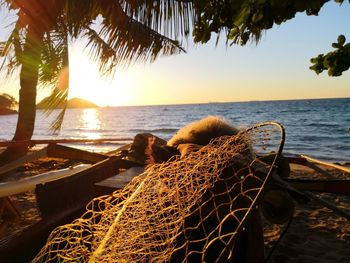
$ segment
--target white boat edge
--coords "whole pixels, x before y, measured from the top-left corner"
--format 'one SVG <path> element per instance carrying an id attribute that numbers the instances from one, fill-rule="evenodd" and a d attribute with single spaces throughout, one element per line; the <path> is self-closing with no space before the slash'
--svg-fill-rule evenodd
<path id="1" fill-rule="evenodd" d="M 52 171 L 47 172 L 26 178 L 15 181 L 4 182 L 0 183 L 0 198 L 17 194 L 21 193 L 35 189 L 36 185 L 45 183 L 57 180 L 63 178 L 71 176 L 87 168 L 91 167 L 91 164 L 80 164 L 75 166 L 63 169 Z"/>

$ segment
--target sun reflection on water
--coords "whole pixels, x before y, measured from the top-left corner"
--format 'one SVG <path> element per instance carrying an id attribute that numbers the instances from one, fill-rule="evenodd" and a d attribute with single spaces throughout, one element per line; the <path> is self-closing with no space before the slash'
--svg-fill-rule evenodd
<path id="1" fill-rule="evenodd" d="M 100 112 L 96 109 L 84 109 L 81 115 L 81 121 L 80 119 L 82 130 L 82 134 L 85 138 L 92 139 L 97 139 L 101 138 L 99 131 L 100 130 L 102 125 L 101 123 Z"/>

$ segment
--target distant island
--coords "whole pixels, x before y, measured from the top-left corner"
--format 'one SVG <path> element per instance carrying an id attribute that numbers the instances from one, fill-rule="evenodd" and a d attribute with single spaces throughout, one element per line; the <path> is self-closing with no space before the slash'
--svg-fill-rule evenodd
<path id="1" fill-rule="evenodd" d="M 0 95 L 0 115 L 4 115 L 15 114 L 17 113 L 17 111 L 13 109 L 18 105 L 18 103 L 15 99 L 15 98 L 8 94 L 4 93 L 3 93 L 1 94 Z"/>
<path id="2" fill-rule="evenodd" d="M 18 114 L 16 113 L 18 113 L 16 110 L 4 108 L 0 108 L 0 115 Z"/>
<path id="3" fill-rule="evenodd" d="M 98 108 L 99 106 L 87 100 L 79 98 L 73 98 L 67 101 L 67 108 Z M 37 104 L 37 109 L 47 109 L 48 107 L 48 102 L 50 98 L 51 97 L 47 97 Z M 59 109 L 63 109 L 64 107 L 64 103 L 61 103 L 54 108 Z"/>

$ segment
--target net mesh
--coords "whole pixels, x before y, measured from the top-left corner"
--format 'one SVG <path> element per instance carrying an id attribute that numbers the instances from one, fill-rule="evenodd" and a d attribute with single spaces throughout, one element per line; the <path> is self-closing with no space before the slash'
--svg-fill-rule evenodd
<path id="1" fill-rule="evenodd" d="M 32 262 L 55 262 L 59 261 L 70 262 L 143 262 L 196 261 L 224 261 L 232 256 L 238 234 L 243 227 L 246 218 L 255 205 L 257 198 L 268 178 L 273 164 L 263 163 L 257 155 L 252 153 L 257 151 L 256 145 L 266 151 L 267 144 L 277 152 L 281 151 L 281 137 L 273 144 L 270 136 L 281 129 L 279 125 L 264 124 L 240 133 L 236 136 L 216 138 L 200 150 L 181 157 L 176 157 L 165 163 L 154 165 L 135 178 L 124 188 L 109 195 L 96 198 L 90 202 L 84 215 L 70 224 L 58 227 L 51 234 L 46 244 Z M 267 134 L 266 126 L 272 127 Z"/>

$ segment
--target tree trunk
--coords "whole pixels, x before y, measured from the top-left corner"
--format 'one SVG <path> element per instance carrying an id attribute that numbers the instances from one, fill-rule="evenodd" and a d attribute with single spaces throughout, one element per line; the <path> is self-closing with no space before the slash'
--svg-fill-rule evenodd
<path id="1" fill-rule="evenodd" d="M 12 141 L 24 140 L 29 141 L 33 135 L 35 121 L 36 109 L 36 90 L 38 81 L 40 58 L 44 32 L 40 28 L 30 24 L 28 27 L 24 49 L 20 59 L 22 65 L 20 73 L 20 83 L 19 100 L 18 119 L 15 134 Z M 29 146 L 29 142 L 25 144 L 19 146 L 7 148 L 0 156 L 0 163 L 3 164 L 25 155 L 27 153 Z"/>

